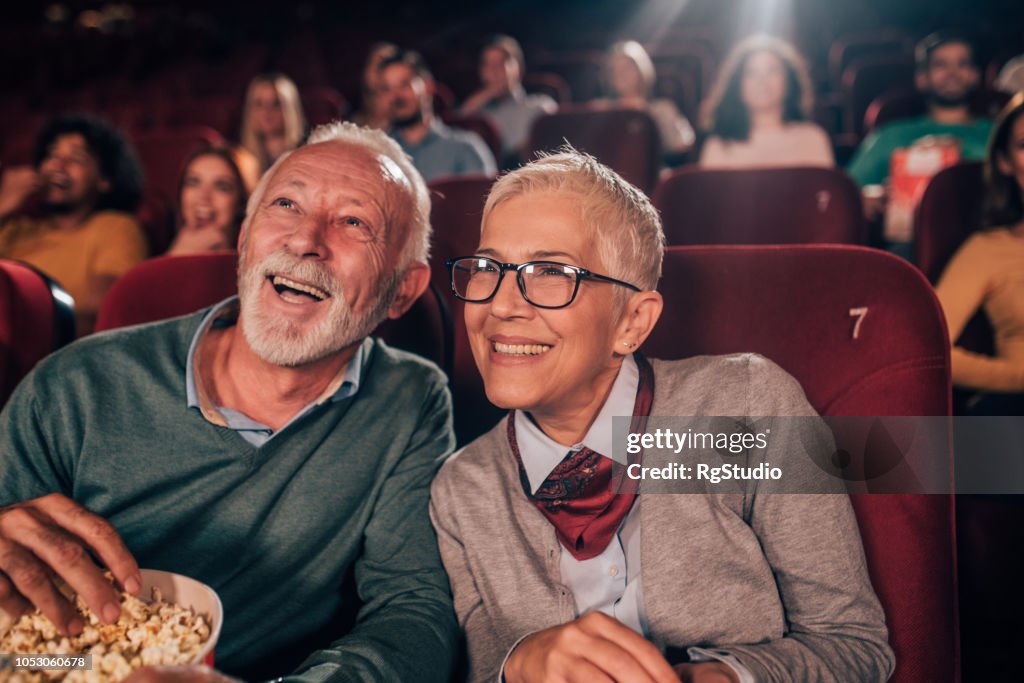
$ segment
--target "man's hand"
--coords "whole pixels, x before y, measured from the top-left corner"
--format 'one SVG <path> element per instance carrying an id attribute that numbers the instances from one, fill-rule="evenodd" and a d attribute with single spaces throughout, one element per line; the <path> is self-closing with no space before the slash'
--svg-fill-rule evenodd
<path id="1" fill-rule="evenodd" d="M 124 683 L 240 683 L 237 679 L 231 678 L 209 667 L 200 665 L 171 667 L 167 666 L 151 666 L 141 668 L 125 679 Z"/>
<path id="2" fill-rule="evenodd" d="M 683 683 L 739 683 L 739 679 L 734 669 L 722 662 L 712 661 L 713 662 L 690 663 L 680 664 L 675 667 L 676 672 Z"/>
<path id="3" fill-rule="evenodd" d="M 117 592 L 91 557 L 91 551 L 109 568 L 120 585 L 129 593 L 137 594 L 141 587 L 141 576 L 136 562 L 111 524 L 60 493 L 46 496 L 0 509 L 0 615 L 5 613 L 12 619 L 35 605 L 66 635 L 77 635 L 84 627 L 84 622 L 71 603 L 59 590 L 56 579 L 63 579 L 73 591 L 83 598 L 90 609 L 105 623 L 114 623 L 120 617 L 120 605 Z"/>
<path id="4" fill-rule="evenodd" d="M 507 683 L 609 683 L 616 681 L 627 683 L 678 683 L 678 676 L 656 647 L 640 635 L 611 617 L 599 612 L 591 612 L 571 622 L 535 633 L 522 641 L 513 651 L 505 665 L 504 675 Z"/>
<path id="5" fill-rule="evenodd" d="M 32 193 L 42 187 L 42 177 L 34 168 L 27 166 L 8 167 L 0 178 L 0 219 L 16 211 Z"/>

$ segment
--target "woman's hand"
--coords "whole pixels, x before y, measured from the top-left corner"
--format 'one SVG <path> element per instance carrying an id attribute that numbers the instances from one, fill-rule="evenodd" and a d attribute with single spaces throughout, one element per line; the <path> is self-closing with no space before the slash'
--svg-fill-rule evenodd
<path id="1" fill-rule="evenodd" d="M 513 651 L 505 664 L 504 677 L 507 683 L 610 683 L 614 681 L 633 683 L 678 683 L 679 678 L 657 647 L 632 630 L 613 618 L 599 612 L 591 612 L 569 623 L 538 632 L 526 638 Z M 708 678 L 706 683 L 712 683 L 716 680 Z"/>

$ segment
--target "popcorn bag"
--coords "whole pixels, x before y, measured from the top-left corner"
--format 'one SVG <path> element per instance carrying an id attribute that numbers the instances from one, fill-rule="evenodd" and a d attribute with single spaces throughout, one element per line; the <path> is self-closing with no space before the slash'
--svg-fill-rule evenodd
<path id="1" fill-rule="evenodd" d="M 51 681 L 70 683 L 114 683 L 128 677 L 133 671 L 148 665 L 214 664 L 214 653 L 223 620 L 223 609 L 217 593 L 203 583 L 181 575 L 163 571 L 142 569 L 142 586 L 138 597 L 121 592 L 121 616 L 115 624 L 105 624 L 89 611 L 83 600 L 63 587 L 87 622 L 84 631 L 73 638 L 61 635 L 52 622 L 38 611 L 25 614 L 7 628 L 0 630 L 0 651 L 14 656 L 11 663 L 0 665 L 0 683 L 31 683 Z M 91 655 L 91 662 L 85 660 L 74 655 Z"/>
<path id="2" fill-rule="evenodd" d="M 899 148 L 892 153 L 890 164 L 890 187 L 888 204 L 886 210 L 884 236 L 890 242 L 911 242 L 914 234 L 913 217 L 915 209 L 931 178 L 940 171 L 957 163 L 961 157 L 961 145 L 959 140 L 950 136 L 927 136 L 916 141 L 908 148 Z"/>

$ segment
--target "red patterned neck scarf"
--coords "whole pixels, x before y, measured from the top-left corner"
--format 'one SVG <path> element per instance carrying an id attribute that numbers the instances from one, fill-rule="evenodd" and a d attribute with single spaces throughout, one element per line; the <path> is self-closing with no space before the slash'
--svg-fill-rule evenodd
<path id="1" fill-rule="evenodd" d="M 526 495 L 555 528 L 559 541 L 578 561 L 586 560 L 600 555 L 611 541 L 635 501 L 635 482 L 613 476 L 613 463 L 611 459 L 588 448 L 567 454 L 548 476 L 535 493 L 531 493 L 530 483 L 523 464 L 515 433 L 515 411 L 511 411 L 508 421 L 507 435 L 511 449 L 517 461 L 521 484 Z M 630 430 L 635 433 L 642 432 L 650 412 L 654 394 L 654 374 L 650 364 L 637 352 L 634 356 L 639 372 L 639 381 Z M 617 488 L 615 480 L 619 480 L 625 485 Z"/>

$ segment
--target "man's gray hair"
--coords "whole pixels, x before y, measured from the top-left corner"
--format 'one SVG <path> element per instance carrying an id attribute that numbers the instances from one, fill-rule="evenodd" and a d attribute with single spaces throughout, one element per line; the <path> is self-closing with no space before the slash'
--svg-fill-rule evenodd
<path id="1" fill-rule="evenodd" d="M 579 197 L 582 222 L 592 229 L 602 268 L 608 269 L 606 274 L 633 284 L 644 290 L 654 290 L 661 276 L 665 239 L 659 214 L 645 194 L 594 158 L 567 145 L 555 153 L 542 155 L 536 160 L 500 178 L 491 189 L 484 208 L 483 219 L 484 224 L 492 210 L 502 202 L 527 193 L 550 192 L 567 193 Z"/>
<path id="2" fill-rule="evenodd" d="M 396 183 L 405 186 L 409 196 L 412 213 L 401 255 L 399 271 L 403 270 L 412 262 L 428 262 L 431 236 L 430 213 L 430 197 L 425 181 L 397 142 L 381 131 L 346 122 L 336 121 L 318 126 L 312 131 L 303 147 L 329 142 L 343 142 L 363 149 L 380 160 Z M 291 152 L 280 156 L 263 175 L 248 200 L 245 220 L 246 226 L 261 202 L 271 178 Z M 388 232 L 396 232 L 397 226 L 388 224 Z M 386 216 L 389 223 L 395 216 Z"/>

